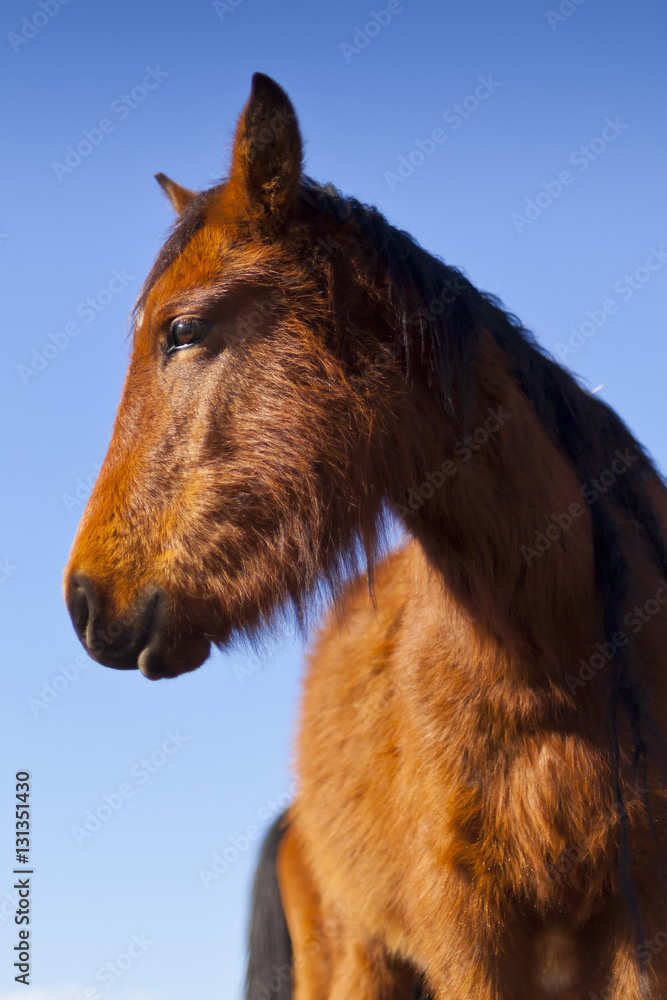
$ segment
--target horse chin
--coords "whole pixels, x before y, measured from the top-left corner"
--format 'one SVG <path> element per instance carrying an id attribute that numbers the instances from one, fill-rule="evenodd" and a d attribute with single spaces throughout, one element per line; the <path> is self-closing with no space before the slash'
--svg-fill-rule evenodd
<path id="1" fill-rule="evenodd" d="M 150 680 L 173 678 L 196 669 L 204 663 L 210 654 L 211 648 L 211 643 L 205 636 L 199 634 L 190 637 L 175 647 L 170 647 L 158 636 L 151 638 L 139 655 L 137 665 L 141 673 Z"/>

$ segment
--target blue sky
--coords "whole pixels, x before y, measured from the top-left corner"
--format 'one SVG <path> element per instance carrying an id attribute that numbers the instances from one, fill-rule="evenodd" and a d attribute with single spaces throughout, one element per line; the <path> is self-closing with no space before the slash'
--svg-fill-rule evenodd
<path id="1" fill-rule="evenodd" d="M 478 0 L 279 3 L 262 0 L 86 3 L 82 0 L 8 0 L 1 13 L 4 193 L 0 218 L 0 251 L 4 316 L 2 489 L 0 525 L 0 610 L 3 642 L 0 815 L 0 1000 L 20 995 L 46 1000 L 78 998 L 94 987 L 108 1000 L 239 999 L 249 890 L 260 831 L 291 794 L 290 758 L 302 665 L 302 645 L 288 635 L 260 657 L 240 650 L 218 654 L 194 674 L 158 684 L 96 666 L 81 653 L 62 602 L 61 575 L 87 492 L 104 455 L 127 364 L 127 324 L 132 302 L 171 221 L 171 210 L 152 176 L 159 171 L 198 189 L 224 174 L 234 125 L 257 69 L 284 85 L 300 114 L 308 173 L 372 204 L 483 288 L 494 292 L 617 409 L 665 470 L 664 412 L 667 208 L 664 49 L 667 9 L 656 0 L 482 2 Z M 14 773 L 26 767 L 33 774 L 33 985 L 28 992 L 13 982 L 12 831 Z M 206 887 L 197 872 L 231 844 L 239 859 Z M 101 806 L 105 821 L 88 838 L 75 831 Z"/>

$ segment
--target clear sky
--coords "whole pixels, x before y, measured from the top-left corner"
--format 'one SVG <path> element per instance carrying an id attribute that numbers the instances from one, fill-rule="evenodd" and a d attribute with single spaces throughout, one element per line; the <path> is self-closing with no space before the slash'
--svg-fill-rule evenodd
<path id="1" fill-rule="evenodd" d="M 233 127 L 256 69 L 271 75 L 287 89 L 300 115 L 309 174 L 371 203 L 483 288 L 494 292 L 618 410 L 663 468 L 667 468 L 664 385 L 667 293 L 665 6 L 660 0 L 434 0 L 326 0 L 286 4 L 271 0 L 111 1 L 7 0 L 0 13 L 3 161 L 0 255 L 4 322 L 2 380 L 3 423 L 0 534 L 2 645 L 0 828 L 0 999 L 70 1000 L 95 987 L 108 1000 L 239 1000 L 249 888 L 258 845 L 247 828 L 264 829 L 290 795 L 290 757 L 302 664 L 302 647 L 288 636 L 261 660 L 239 650 L 215 655 L 202 669 L 172 682 L 148 683 L 141 675 L 106 670 L 83 657 L 62 603 L 61 576 L 87 491 L 104 456 L 127 362 L 127 317 L 172 215 L 152 175 L 159 170 L 196 189 L 225 174 Z M 12 901 L 14 773 L 23 768 L 33 773 L 33 987 L 14 984 Z M 206 887 L 197 872 L 234 843 L 239 858 Z M 76 832 L 99 809 L 106 819 L 89 837 Z"/>

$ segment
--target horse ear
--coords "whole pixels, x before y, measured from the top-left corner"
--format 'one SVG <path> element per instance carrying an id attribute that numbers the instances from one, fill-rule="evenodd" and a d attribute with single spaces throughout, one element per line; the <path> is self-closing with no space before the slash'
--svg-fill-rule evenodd
<path id="1" fill-rule="evenodd" d="M 236 130 L 228 197 L 248 214 L 276 222 L 285 218 L 295 200 L 302 170 L 302 141 L 295 111 L 288 97 L 281 87 L 265 74 L 254 73 L 250 96 L 241 114 Z"/>
<path id="2" fill-rule="evenodd" d="M 162 173 L 157 173 L 155 177 L 172 204 L 176 212 L 180 214 L 195 195 L 193 192 L 181 186 Z"/>

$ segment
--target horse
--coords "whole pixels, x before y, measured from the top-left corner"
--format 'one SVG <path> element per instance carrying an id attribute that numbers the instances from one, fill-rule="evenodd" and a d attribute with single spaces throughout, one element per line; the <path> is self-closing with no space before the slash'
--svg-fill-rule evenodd
<path id="1" fill-rule="evenodd" d="M 653 462 L 616 413 L 555 362 L 502 304 L 387 222 L 380 212 L 309 178 L 303 171 L 301 134 L 293 104 L 274 80 L 257 73 L 236 128 L 229 176 L 200 194 L 157 174 L 178 215 L 142 288 L 134 311 L 132 356 L 107 456 L 86 507 L 65 573 L 65 597 L 75 629 L 88 653 L 101 664 L 160 679 L 193 670 L 237 636 L 255 636 L 285 613 L 309 629 L 313 607 L 329 606 L 308 659 L 295 757 L 299 788 L 287 815 L 270 837 L 257 876 L 250 948 L 248 1000 L 386 1000 L 411 996 L 416 978 L 435 1000 L 667 1000 L 667 908 L 663 870 L 667 830 L 664 734 L 667 728 L 667 490 Z M 395 549 L 389 543 L 396 517 L 406 533 Z"/>

